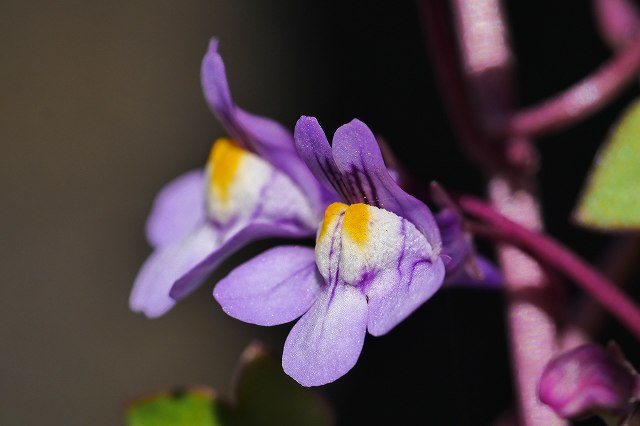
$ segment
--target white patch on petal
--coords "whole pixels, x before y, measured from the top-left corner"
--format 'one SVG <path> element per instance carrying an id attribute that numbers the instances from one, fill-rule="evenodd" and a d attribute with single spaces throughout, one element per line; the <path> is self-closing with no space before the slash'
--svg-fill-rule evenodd
<path id="1" fill-rule="evenodd" d="M 316 245 L 316 261 L 319 271 L 328 283 L 335 283 L 337 273 L 341 282 L 353 285 L 363 284 L 368 279 L 373 280 L 377 276 L 378 280 L 388 271 L 395 273 L 402 273 L 400 266 L 401 259 L 408 257 L 429 259 L 431 248 L 424 235 L 409 221 L 386 210 L 363 204 L 345 205 L 336 202 L 327 209 L 322 227 L 318 234 Z"/>
<path id="2" fill-rule="evenodd" d="M 207 205 L 209 218 L 216 224 L 223 228 L 226 235 L 231 235 L 251 222 L 257 219 L 273 222 L 294 223 L 314 230 L 319 220 L 308 199 L 297 185 L 286 175 L 256 155 L 238 147 L 225 140 L 218 140 L 214 145 L 207 167 Z"/>

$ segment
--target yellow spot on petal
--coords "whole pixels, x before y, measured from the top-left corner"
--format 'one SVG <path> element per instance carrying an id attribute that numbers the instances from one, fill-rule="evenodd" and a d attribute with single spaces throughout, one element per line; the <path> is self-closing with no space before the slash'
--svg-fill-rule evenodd
<path id="1" fill-rule="evenodd" d="M 339 202 L 334 202 L 327 207 L 324 214 L 324 217 L 318 238 L 319 240 L 323 238 L 326 234 L 329 226 L 335 217 L 341 215 L 348 207 L 347 205 Z"/>
<path id="2" fill-rule="evenodd" d="M 225 138 L 220 138 L 215 141 L 211 150 L 208 161 L 209 177 L 209 185 L 217 199 L 224 203 L 229 199 L 229 190 L 245 152 L 230 140 Z"/>
<path id="3" fill-rule="evenodd" d="M 346 210 L 343 222 L 343 229 L 351 238 L 354 242 L 360 246 L 362 246 L 366 244 L 368 237 L 368 227 L 370 216 L 370 206 L 362 203 L 350 205 Z"/>

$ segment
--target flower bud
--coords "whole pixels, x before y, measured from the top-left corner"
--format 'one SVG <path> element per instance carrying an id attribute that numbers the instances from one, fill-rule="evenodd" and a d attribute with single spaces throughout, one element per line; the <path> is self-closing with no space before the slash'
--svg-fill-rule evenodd
<path id="1" fill-rule="evenodd" d="M 538 389 L 538 395 L 541 401 L 550 406 L 560 417 L 575 419 L 583 418 L 597 413 L 622 414 L 629 410 L 634 397 L 634 390 L 636 382 L 635 373 L 613 352 L 594 344 L 585 344 L 562 354 L 550 361 L 545 368 L 542 374 Z"/>

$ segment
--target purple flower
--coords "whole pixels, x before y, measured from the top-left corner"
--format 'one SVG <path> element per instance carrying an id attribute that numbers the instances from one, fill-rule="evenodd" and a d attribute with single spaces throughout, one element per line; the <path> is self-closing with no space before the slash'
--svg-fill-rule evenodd
<path id="1" fill-rule="evenodd" d="M 129 301 L 132 310 L 142 312 L 152 318 L 164 314 L 178 301 L 194 291 L 223 260 L 250 241 L 270 237 L 309 237 L 314 234 L 325 206 L 332 200 L 331 195 L 313 176 L 296 152 L 292 134 L 276 122 L 245 112 L 234 104 L 230 94 L 223 61 L 217 50 L 217 39 L 212 39 L 202 63 L 201 76 L 204 95 L 211 109 L 230 134 L 231 139 L 219 139 L 215 141 L 205 168 L 188 172 L 168 184 L 157 196 L 147 223 L 147 237 L 154 250 L 137 275 Z"/>
<path id="2" fill-rule="evenodd" d="M 442 248 L 438 227 L 429 208 L 401 189 L 387 171 L 374 136 L 365 124 L 356 120 L 342 126 L 335 133 L 331 147 L 316 118 L 302 117 L 295 126 L 295 142 L 299 153 L 318 180 L 332 188 L 342 201 L 333 203 L 327 207 L 317 233 L 315 249 L 301 246 L 281 246 L 267 251 L 237 268 L 217 284 L 213 295 L 227 314 L 243 321 L 266 326 L 286 323 L 301 317 L 293 327 L 286 340 L 283 353 L 283 367 L 286 373 L 304 386 L 315 386 L 332 382 L 347 373 L 355 364 L 361 351 L 367 331 L 375 337 L 387 333 L 433 295 L 441 287 L 445 271 L 440 255 Z"/>
<path id="3" fill-rule="evenodd" d="M 565 418 L 578 419 L 600 412 L 607 413 L 611 415 L 624 415 L 631 407 L 633 400 L 638 398 L 640 389 L 640 381 L 637 374 L 613 347 L 606 349 L 594 344 L 585 344 L 567 352 L 551 360 L 544 370 L 539 383 L 538 394 L 541 401 L 549 406 L 559 415 Z"/>

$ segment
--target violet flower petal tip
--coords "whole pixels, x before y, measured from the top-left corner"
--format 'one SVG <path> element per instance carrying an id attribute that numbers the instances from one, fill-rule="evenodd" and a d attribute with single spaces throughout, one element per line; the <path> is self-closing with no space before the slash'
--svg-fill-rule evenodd
<path id="1" fill-rule="evenodd" d="M 216 241 L 215 231 L 207 225 L 203 225 L 182 240 L 157 249 L 149 256 L 141 268 L 135 280 L 130 297 L 130 308 L 136 312 L 142 312 L 150 318 L 155 318 L 164 314 L 174 306 L 175 302 L 169 295 L 171 288 L 176 281 L 187 275 L 204 259 L 215 249 Z"/>
<path id="2" fill-rule="evenodd" d="M 209 43 L 208 49 L 202 60 L 201 67 L 201 84 L 204 96 L 211 110 L 224 122 L 232 115 L 234 107 L 226 75 L 225 65 L 218 51 L 218 39 L 212 38 Z"/>
<path id="3" fill-rule="evenodd" d="M 266 326 L 283 324 L 300 317 L 311 307 L 320 292 L 322 281 L 317 272 L 312 248 L 300 246 L 281 246 L 269 250 L 252 259 L 235 269 L 226 277 L 217 283 L 213 292 L 214 297 L 228 315 L 245 322 Z"/>
<path id="4" fill-rule="evenodd" d="M 302 159 L 308 164 L 313 158 L 313 154 L 320 146 L 324 147 L 326 145 L 326 151 L 330 153 L 328 140 L 321 126 L 315 117 L 301 116 L 296 123 L 294 130 L 294 142 L 297 150 Z"/>
<path id="5" fill-rule="evenodd" d="M 218 52 L 219 39 L 216 37 L 211 37 L 209 41 L 208 47 L 207 54 L 212 55 L 217 54 Z"/>
<path id="6" fill-rule="evenodd" d="M 367 313 L 366 297 L 355 287 L 337 284 L 333 291 L 325 289 L 311 308 L 295 325 L 286 340 L 283 352 L 282 366 L 285 372 L 303 386 L 320 386 L 334 381 L 341 377 L 354 367 L 361 352 L 366 335 Z"/>

